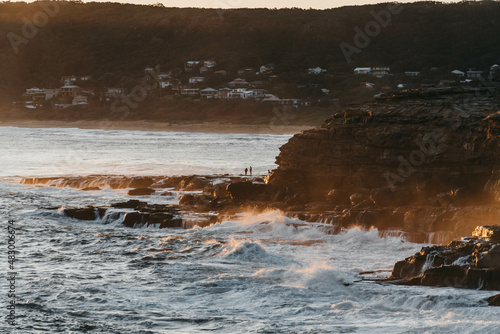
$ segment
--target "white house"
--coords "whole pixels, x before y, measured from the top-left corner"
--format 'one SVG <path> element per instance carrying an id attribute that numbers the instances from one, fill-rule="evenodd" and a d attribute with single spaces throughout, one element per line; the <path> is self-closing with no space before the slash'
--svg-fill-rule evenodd
<path id="1" fill-rule="evenodd" d="M 203 77 L 193 77 L 189 78 L 189 83 L 192 84 L 200 83 L 204 81 L 206 79 Z"/>
<path id="2" fill-rule="evenodd" d="M 370 74 L 372 69 L 370 68 L 372 67 L 359 67 L 354 69 L 354 74 L 357 75 L 361 75 Z"/>
<path id="3" fill-rule="evenodd" d="M 106 93 L 106 97 L 117 97 L 121 95 L 121 94 L 125 94 L 126 92 L 125 88 L 108 88 Z"/>
<path id="4" fill-rule="evenodd" d="M 244 79 L 238 78 L 228 83 L 229 86 L 233 88 L 244 87 L 248 87 L 249 83 Z"/>
<path id="5" fill-rule="evenodd" d="M 459 70 L 453 70 L 451 73 L 460 77 L 466 76 L 465 75 L 465 73 Z"/>
<path id="6" fill-rule="evenodd" d="M 219 91 L 215 89 L 211 88 L 207 88 L 200 90 L 200 97 L 203 98 L 210 99 L 217 98 L 218 94 Z"/>
<path id="7" fill-rule="evenodd" d="M 373 67 L 370 74 L 375 76 L 379 78 L 381 78 L 385 76 L 390 74 L 390 67 Z"/>
<path id="8" fill-rule="evenodd" d="M 211 60 L 207 60 L 205 61 L 204 61 L 203 65 L 208 68 L 211 68 L 216 67 L 217 64 L 216 61 Z"/>
<path id="9" fill-rule="evenodd" d="M 246 99 L 250 97 L 253 93 L 252 91 L 249 91 L 243 88 L 242 88 L 233 89 L 233 90 L 227 94 L 227 98 L 230 99 Z"/>
<path id="10" fill-rule="evenodd" d="M 467 78 L 472 79 L 481 78 L 483 74 L 483 71 L 473 70 L 475 69 L 469 69 L 467 72 Z"/>
<path id="11" fill-rule="evenodd" d="M 199 96 L 200 94 L 200 90 L 196 88 L 183 88 L 180 90 L 180 94 L 182 95 L 193 96 Z"/>
<path id="12" fill-rule="evenodd" d="M 316 67 L 314 68 L 309 68 L 308 70 L 308 74 L 315 75 L 323 74 L 327 72 L 327 70 L 325 69 L 320 68 L 322 67 Z"/>
<path id="13" fill-rule="evenodd" d="M 262 65 L 260 68 L 260 73 L 263 74 L 269 74 L 273 72 L 275 67 L 275 65 L 273 64 L 269 64 L 265 65 Z"/>
<path id="14" fill-rule="evenodd" d="M 420 72 L 418 71 L 406 71 L 405 74 L 406 76 L 415 77 L 419 76 L 420 74 Z"/>

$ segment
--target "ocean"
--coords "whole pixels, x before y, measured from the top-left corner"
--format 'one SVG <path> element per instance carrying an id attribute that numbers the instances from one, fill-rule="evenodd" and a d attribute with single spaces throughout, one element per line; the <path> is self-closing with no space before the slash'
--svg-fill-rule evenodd
<path id="1" fill-rule="evenodd" d="M 130 199 L 125 190 L 108 188 L 98 191 L 18 184 L 21 177 L 108 175 L 238 175 L 251 165 L 255 174 L 265 174 L 276 167 L 275 158 L 291 135 L 224 134 L 64 129 L 37 129 L 2 127 L 0 132 L 0 209 L 3 229 L 0 256 L 3 278 L 0 283 L 2 306 L 0 333 L 335 333 L 500 333 L 500 308 L 488 307 L 486 299 L 496 292 L 392 285 L 378 280 L 390 275 L 394 263 L 419 251 L 425 244 L 410 243 L 399 237 L 381 237 L 376 229 L 367 231 L 355 228 L 333 235 L 313 224 L 290 218 L 277 210 L 262 212 L 242 212 L 233 219 L 210 226 L 187 229 L 129 228 L 122 225 L 122 216 L 108 215 L 93 221 L 82 221 L 69 218 L 62 213 L 64 208 L 90 205 L 103 206 Z M 8 323 L 11 282 L 6 278 L 11 270 L 8 260 L 8 226 L 15 228 L 15 326 Z M 149 203 L 174 204 L 179 200 L 177 194 L 173 197 L 154 195 L 139 198 Z"/>

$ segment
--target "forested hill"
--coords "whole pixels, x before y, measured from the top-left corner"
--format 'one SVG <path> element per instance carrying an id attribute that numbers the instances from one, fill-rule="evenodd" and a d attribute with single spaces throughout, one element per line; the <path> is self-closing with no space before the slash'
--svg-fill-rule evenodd
<path id="1" fill-rule="evenodd" d="M 30 86 L 57 87 L 62 75 L 90 75 L 105 81 L 108 85 L 141 72 L 147 66 L 161 65 L 162 69 L 181 68 L 186 60 L 214 59 L 219 67 L 229 72 L 248 67 L 258 68 L 264 64 L 272 63 L 276 65 L 275 73 L 285 78 L 311 67 L 322 66 L 332 74 L 352 72 L 355 66 L 390 66 L 392 71 L 418 70 L 433 67 L 450 69 L 471 67 L 485 69 L 500 61 L 500 3 L 495 1 L 475 1 L 452 4 L 444 4 L 437 2 L 422 2 L 402 5 L 401 13 L 392 15 L 390 24 L 382 28 L 358 54 L 353 54 L 352 63 L 348 63 L 339 45 L 344 42 L 354 46 L 355 26 L 364 30 L 367 23 L 375 21 L 372 11 L 378 12 L 387 9 L 389 4 L 346 7 L 328 10 L 273 9 L 244 9 L 223 11 L 211 9 L 187 9 L 105 3 L 56 2 L 57 9 L 50 12 L 47 2 L 23 3 L 0 3 L 0 87 L 1 97 L 17 95 Z M 22 33 L 24 24 L 36 20 L 41 25 L 28 35 Z M 18 52 L 11 46 L 14 34 L 22 39 L 16 39 Z M 46 16 L 39 14 L 45 4 Z"/>

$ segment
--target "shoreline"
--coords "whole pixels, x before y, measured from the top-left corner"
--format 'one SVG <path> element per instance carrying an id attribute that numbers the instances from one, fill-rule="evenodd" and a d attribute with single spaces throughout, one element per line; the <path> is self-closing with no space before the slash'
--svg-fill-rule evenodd
<path id="1" fill-rule="evenodd" d="M 301 133 L 304 130 L 313 128 L 313 125 L 271 125 L 227 124 L 211 122 L 188 124 L 176 124 L 161 122 L 137 121 L 75 121 L 45 120 L 0 120 L 0 127 L 39 128 L 70 128 L 89 129 L 112 130 L 147 131 L 189 132 L 215 133 L 228 134 L 242 134 L 246 133 L 253 134 L 273 134 L 280 135 Z"/>

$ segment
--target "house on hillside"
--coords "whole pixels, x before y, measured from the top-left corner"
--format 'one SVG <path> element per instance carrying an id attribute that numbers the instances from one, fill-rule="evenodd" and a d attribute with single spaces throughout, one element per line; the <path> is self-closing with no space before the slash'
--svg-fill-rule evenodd
<path id="1" fill-rule="evenodd" d="M 188 61 L 184 64 L 184 68 L 185 72 L 190 72 L 200 64 L 200 61 Z"/>
<path id="2" fill-rule="evenodd" d="M 216 61 L 210 60 L 205 60 L 203 63 L 204 66 L 208 68 L 212 68 L 217 66 L 217 65 Z"/>
<path id="3" fill-rule="evenodd" d="M 197 88 L 184 88 L 180 89 L 180 94 L 183 95 L 195 97 L 200 95 L 200 90 Z"/>
<path id="4" fill-rule="evenodd" d="M 269 64 L 265 65 L 262 65 L 260 68 L 260 73 L 263 74 L 269 74 L 273 72 L 275 68 L 275 65 L 273 64 Z"/>
<path id="5" fill-rule="evenodd" d="M 217 98 L 218 94 L 219 91 L 215 89 L 211 88 L 206 88 L 201 90 L 200 91 L 200 97 L 202 98 L 209 99 L 213 99 Z"/>
<path id="6" fill-rule="evenodd" d="M 229 94 L 232 90 L 229 88 L 222 88 L 218 90 L 217 98 L 222 99 L 228 99 L 228 96 Z"/>
<path id="7" fill-rule="evenodd" d="M 24 98 L 25 98 L 32 101 L 45 101 L 49 100 L 58 95 L 59 91 L 58 89 L 40 89 L 36 87 L 28 89 L 27 89 L 25 93 L 23 94 Z"/>
<path id="8" fill-rule="evenodd" d="M 73 97 L 77 95 L 81 90 L 81 88 L 75 85 L 66 85 L 60 88 L 60 96 L 66 96 Z"/>
<path id="9" fill-rule="evenodd" d="M 420 72 L 418 71 L 406 71 L 405 74 L 406 76 L 415 77 L 420 76 Z"/>
<path id="10" fill-rule="evenodd" d="M 467 72 L 467 78 L 472 79 L 478 79 L 482 77 L 483 73 L 483 71 L 479 71 L 474 69 L 469 69 Z"/>
<path id="11" fill-rule="evenodd" d="M 453 70 L 451 73 L 458 76 L 459 77 L 464 77 L 465 75 L 465 73 L 459 70 Z"/>
<path id="12" fill-rule="evenodd" d="M 109 98 L 115 98 L 121 95 L 127 94 L 125 88 L 108 88 L 106 92 L 106 97 Z"/>
<path id="13" fill-rule="evenodd" d="M 381 78 L 385 76 L 390 74 L 390 67 L 373 67 L 370 74 L 379 78 Z"/>
<path id="14" fill-rule="evenodd" d="M 310 68 L 307 70 L 308 74 L 313 75 L 325 74 L 328 71 L 325 69 L 320 68 L 322 67 L 317 67 L 313 68 Z"/>
<path id="15" fill-rule="evenodd" d="M 233 90 L 227 94 L 227 98 L 230 99 L 245 99 L 249 98 L 252 94 L 252 92 L 247 90 L 243 88 L 242 88 L 233 89 Z"/>
<path id="16" fill-rule="evenodd" d="M 371 67 L 359 67 L 354 69 L 354 74 L 357 75 L 366 75 L 371 73 Z"/>
<path id="17" fill-rule="evenodd" d="M 229 86 L 233 88 L 241 88 L 248 87 L 249 85 L 249 83 L 244 79 L 238 78 L 228 83 Z"/>
<path id="18" fill-rule="evenodd" d="M 500 65 L 496 64 L 490 67 L 489 75 L 489 79 L 492 80 L 500 75 Z"/>
<path id="19" fill-rule="evenodd" d="M 189 83 L 191 84 L 195 84 L 203 82 L 205 79 L 205 77 L 193 77 L 189 78 Z"/>

